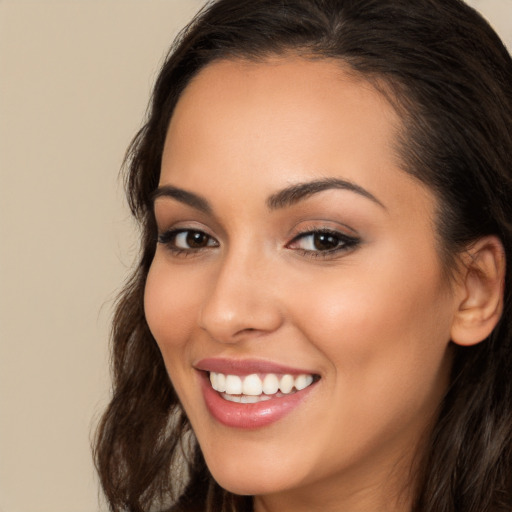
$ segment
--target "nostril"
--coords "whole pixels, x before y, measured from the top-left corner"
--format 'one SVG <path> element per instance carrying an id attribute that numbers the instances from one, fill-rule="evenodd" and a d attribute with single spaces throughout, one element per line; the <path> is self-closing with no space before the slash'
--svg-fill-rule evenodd
<path id="1" fill-rule="evenodd" d="M 229 273 L 225 270 L 212 285 L 211 291 L 205 295 L 198 313 L 198 326 L 209 334 L 212 339 L 225 343 L 235 343 L 243 340 L 247 337 L 256 337 L 262 334 L 273 332 L 282 325 L 283 317 L 279 302 L 267 287 L 257 287 L 252 283 L 246 283 L 240 282 L 239 273 Z"/>

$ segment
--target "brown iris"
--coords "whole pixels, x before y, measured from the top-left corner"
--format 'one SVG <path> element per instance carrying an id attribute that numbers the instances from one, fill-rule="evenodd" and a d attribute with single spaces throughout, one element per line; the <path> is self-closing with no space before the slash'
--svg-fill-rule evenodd
<path id="1" fill-rule="evenodd" d="M 339 238 L 332 234 L 328 233 L 314 233 L 313 243 L 315 248 L 320 251 L 325 251 L 335 249 L 340 243 Z"/>
<path id="2" fill-rule="evenodd" d="M 186 242 L 189 247 L 194 249 L 198 249 L 202 248 L 207 247 L 210 237 L 204 233 L 199 231 L 188 231 L 186 238 Z"/>

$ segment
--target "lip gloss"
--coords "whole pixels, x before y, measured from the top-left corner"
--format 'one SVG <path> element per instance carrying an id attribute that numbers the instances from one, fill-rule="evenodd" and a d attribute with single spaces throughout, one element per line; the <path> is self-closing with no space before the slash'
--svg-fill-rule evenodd
<path id="1" fill-rule="evenodd" d="M 257 373 L 269 373 L 297 375 L 302 374 L 311 374 L 311 372 L 292 368 L 267 362 L 253 361 L 243 361 L 212 359 L 201 361 L 195 366 L 198 372 L 201 388 L 207 409 L 215 420 L 228 427 L 243 429 L 254 429 L 264 427 L 276 422 L 299 406 L 315 386 L 316 382 L 301 390 L 293 393 L 278 396 L 268 395 L 269 399 L 254 403 L 242 403 L 229 401 L 223 398 L 220 393 L 214 390 L 210 383 L 208 372 L 211 371 L 242 376 Z"/>

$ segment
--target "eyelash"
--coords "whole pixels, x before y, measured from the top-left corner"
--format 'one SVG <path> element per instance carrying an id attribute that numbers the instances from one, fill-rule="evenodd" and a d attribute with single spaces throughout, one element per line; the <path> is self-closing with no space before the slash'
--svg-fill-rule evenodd
<path id="1" fill-rule="evenodd" d="M 361 243 L 359 237 L 349 236 L 336 230 L 326 229 L 311 229 L 298 233 L 285 247 L 293 249 L 302 255 L 313 259 L 318 258 L 329 258 L 339 253 L 348 251 L 355 248 Z M 203 231 L 194 229 L 177 229 L 164 232 L 158 236 L 158 242 L 163 245 L 175 256 L 180 256 L 184 257 L 193 255 L 205 249 L 219 246 L 219 244 L 214 238 Z M 326 235 L 337 241 L 337 245 L 331 249 L 321 250 L 304 249 L 291 247 L 296 243 L 309 237 Z M 184 248 L 176 246 L 176 238 L 180 235 L 185 233 L 194 234 L 207 237 L 207 245 L 202 247 L 193 248 L 195 247 Z M 209 243 L 213 240 L 213 244 Z"/>
<path id="2" fill-rule="evenodd" d="M 163 233 L 158 236 L 158 242 L 166 246 L 171 253 L 176 256 L 187 256 L 192 255 L 202 250 L 211 247 L 218 247 L 218 242 L 212 237 L 203 231 L 195 229 L 181 229 L 170 230 Z M 215 245 L 207 245 L 204 247 L 192 248 L 194 247 L 184 248 L 178 247 L 175 245 L 177 237 L 181 234 L 187 234 L 197 234 L 205 236 L 208 240 L 208 243 L 213 240 Z"/>
<path id="3" fill-rule="evenodd" d="M 360 239 L 354 236 L 350 236 L 335 230 L 327 229 L 309 229 L 311 230 L 304 231 L 295 236 L 287 246 L 292 248 L 291 246 L 298 241 L 307 239 L 308 237 L 312 237 L 325 235 L 334 239 L 337 241 L 337 245 L 332 248 L 324 250 L 316 250 L 295 248 L 295 250 L 305 257 L 314 258 L 328 258 L 343 252 L 346 252 L 357 247 L 360 243 Z"/>

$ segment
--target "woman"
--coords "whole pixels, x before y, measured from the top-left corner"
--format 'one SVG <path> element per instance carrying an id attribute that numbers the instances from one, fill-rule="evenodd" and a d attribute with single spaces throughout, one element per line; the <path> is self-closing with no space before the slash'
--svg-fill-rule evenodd
<path id="1" fill-rule="evenodd" d="M 164 63 L 156 84 L 147 123 L 134 140 L 128 154 L 127 191 L 132 210 L 142 227 L 142 253 L 139 266 L 119 299 L 113 330 L 114 393 L 98 432 L 95 460 L 112 510 L 237 511 L 417 511 L 498 512 L 512 509 L 512 369 L 510 280 L 512 199 L 512 61 L 498 37 L 477 13 L 458 0 L 220 0 L 210 5 L 182 34 Z"/>

